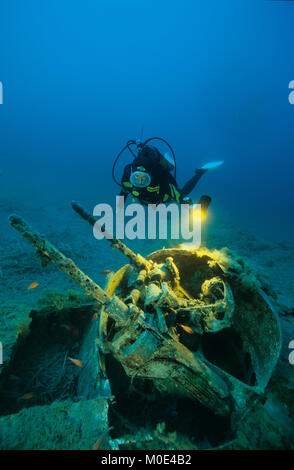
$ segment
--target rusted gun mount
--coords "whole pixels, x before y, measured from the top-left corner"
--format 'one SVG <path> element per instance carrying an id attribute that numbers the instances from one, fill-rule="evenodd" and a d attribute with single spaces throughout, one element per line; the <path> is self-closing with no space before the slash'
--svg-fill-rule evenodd
<path id="1" fill-rule="evenodd" d="M 119 240 L 111 241 L 112 245 L 127 255 L 135 269 L 128 265 L 120 270 L 116 275 L 127 278 L 134 274 L 134 280 L 128 287 L 126 296 L 118 296 L 103 289 L 78 268 L 72 260 L 66 257 L 43 236 L 33 230 L 20 216 L 10 216 L 10 223 L 17 230 L 36 248 L 36 253 L 41 259 L 43 265 L 53 262 L 87 292 L 101 304 L 100 331 L 99 343 L 102 351 L 112 353 L 130 377 L 139 377 L 152 380 L 155 387 L 161 391 L 195 398 L 218 414 L 224 415 L 230 413 L 246 402 L 252 391 L 237 385 L 232 399 L 232 383 L 227 374 L 217 369 L 211 368 L 199 354 L 193 353 L 179 341 L 176 328 L 178 314 L 185 318 L 185 324 L 195 333 L 213 332 L 229 326 L 234 309 L 234 301 L 230 287 L 221 278 L 215 277 L 203 283 L 201 296 L 196 299 L 190 297 L 181 286 L 179 272 L 171 257 L 166 258 L 165 263 L 157 264 L 134 253 Z M 79 213 L 92 225 L 93 219 L 79 206 Z M 112 322 L 109 328 L 109 318 Z"/>
<path id="2" fill-rule="evenodd" d="M 164 332 L 168 330 L 164 315 L 170 310 L 183 313 L 191 329 L 198 333 L 219 331 L 230 326 L 231 320 L 234 310 L 234 299 L 229 285 L 220 278 L 215 277 L 203 283 L 201 300 L 192 299 L 183 288 L 180 283 L 180 273 L 171 256 L 167 257 L 164 264 L 158 264 L 146 259 L 139 254 L 135 254 L 121 241 L 108 234 L 106 238 L 111 244 L 113 248 L 118 249 L 129 258 L 132 265 L 139 270 L 130 292 L 124 300 L 125 304 L 131 304 L 135 307 L 139 305 L 146 311 L 154 310 L 157 314 L 159 331 Z M 78 214 L 92 226 L 97 223 L 93 216 L 87 213 L 78 202 L 73 202 L 72 207 Z"/>

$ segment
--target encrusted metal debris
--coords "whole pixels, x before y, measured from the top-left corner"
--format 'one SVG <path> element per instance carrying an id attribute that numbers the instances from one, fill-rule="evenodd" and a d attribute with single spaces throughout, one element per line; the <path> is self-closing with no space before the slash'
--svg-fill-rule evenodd
<path id="1" fill-rule="evenodd" d="M 72 260 L 66 257 L 41 235 L 36 232 L 20 217 L 10 216 L 10 223 L 35 247 L 43 265 L 53 262 L 98 301 L 101 306 L 98 346 L 101 354 L 112 354 L 122 365 L 127 375 L 133 379 L 151 380 L 155 388 L 163 393 L 195 399 L 219 415 L 239 414 L 261 397 L 277 360 L 280 348 L 280 332 L 277 320 L 266 300 L 257 291 L 240 303 L 238 279 L 227 274 L 210 254 L 182 249 L 159 250 L 146 258 L 133 252 L 120 240 L 114 238 L 109 240 L 113 248 L 118 249 L 128 257 L 130 262 L 111 277 L 105 291 L 77 267 Z M 214 357 L 207 357 L 206 350 L 211 350 L 210 340 L 226 330 L 242 339 L 242 379 L 232 374 L 227 366 L 221 367 L 222 351 L 215 351 Z M 92 225 L 97 221 L 78 204 L 74 202 L 73 209 Z M 257 328 L 271 329 L 272 339 L 262 338 L 262 345 L 257 343 L 261 338 Z M 263 357 L 262 348 L 271 349 L 271 359 L 262 363 Z M 253 306 L 255 313 L 249 313 Z"/>

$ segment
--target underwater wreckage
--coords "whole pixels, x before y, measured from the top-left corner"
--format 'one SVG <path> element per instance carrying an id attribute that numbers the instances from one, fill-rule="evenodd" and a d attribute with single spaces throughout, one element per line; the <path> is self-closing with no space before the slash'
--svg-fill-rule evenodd
<path id="1" fill-rule="evenodd" d="M 98 395 L 111 389 L 105 364 L 109 355 L 121 365 L 126 376 L 136 383 L 136 392 L 152 400 L 153 390 L 166 397 L 178 397 L 199 402 L 216 415 L 229 417 L 236 424 L 257 402 L 262 402 L 265 390 L 279 357 L 281 345 L 281 333 L 278 319 L 265 294 L 258 288 L 249 288 L 242 284 L 239 273 L 221 265 L 215 253 L 205 248 L 195 250 L 180 248 L 162 249 L 150 254 L 145 258 L 129 249 L 122 241 L 114 238 L 108 240 L 114 249 L 119 249 L 130 261 L 110 277 L 107 286 L 103 289 L 78 268 L 71 259 L 67 258 L 44 237 L 36 232 L 20 217 L 11 215 L 10 224 L 36 248 L 36 253 L 44 267 L 50 262 L 55 264 L 93 297 L 99 308 L 98 326 L 91 326 L 92 330 L 82 348 L 88 347 L 98 355 L 99 370 L 90 370 L 90 375 L 86 373 L 87 363 L 81 374 L 79 388 L 84 390 L 90 387 L 86 383 L 90 376 Z M 73 203 L 73 209 L 92 225 L 97 221 L 77 203 Z"/>

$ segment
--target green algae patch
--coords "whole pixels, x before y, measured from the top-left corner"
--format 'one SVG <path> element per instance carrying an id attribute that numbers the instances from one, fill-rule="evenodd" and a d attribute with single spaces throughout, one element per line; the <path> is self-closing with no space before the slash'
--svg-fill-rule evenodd
<path id="1" fill-rule="evenodd" d="M 0 365 L 0 376 L 5 370 L 17 351 L 19 346 L 22 344 L 29 332 L 29 327 L 32 319 L 29 317 L 30 311 L 30 307 L 23 305 L 6 305 L 2 303 L 0 313 L 0 340 L 2 344 L 3 352 L 3 364 Z"/>
<path id="2" fill-rule="evenodd" d="M 5 415 L 17 413 L 22 409 L 40 405 L 50 405 L 54 400 L 77 399 L 79 378 L 82 370 L 70 361 L 68 357 L 81 358 L 81 349 L 91 328 L 91 338 L 87 342 L 87 349 L 91 350 L 94 340 L 96 326 L 92 319 L 96 305 L 92 303 L 82 304 L 79 295 L 71 292 L 63 296 L 59 296 L 54 293 L 54 298 L 64 299 L 61 305 L 66 306 L 65 310 L 57 309 L 55 303 L 50 304 L 47 297 L 41 300 L 40 304 L 43 308 L 26 313 L 27 325 L 23 326 L 19 318 L 15 325 L 15 330 L 10 329 L 10 334 L 14 331 L 13 353 L 3 368 L 0 378 L 0 415 Z"/>
<path id="3" fill-rule="evenodd" d="M 20 411 L 18 414 L 7 416 L 0 418 L 0 450 L 90 450 L 99 437 L 107 427 L 107 412 L 108 408 L 106 399 L 100 398 L 95 400 L 85 400 L 74 403 L 67 401 L 55 402 L 48 406 L 37 406 Z"/>
<path id="4" fill-rule="evenodd" d="M 64 293 L 58 290 L 48 289 L 43 290 L 43 296 L 37 300 L 36 306 L 39 310 L 49 308 L 49 309 L 64 310 L 76 307 L 83 305 L 87 303 L 87 297 L 83 291 L 73 290 L 68 290 Z"/>

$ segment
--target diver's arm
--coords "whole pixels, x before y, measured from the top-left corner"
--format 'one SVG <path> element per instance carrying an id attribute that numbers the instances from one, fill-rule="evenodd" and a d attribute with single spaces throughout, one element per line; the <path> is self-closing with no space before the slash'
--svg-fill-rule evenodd
<path id="1" fill-rule="evenodd" d="M 224 162 L 225 161 L 212 161 L 214 162 L 209 162 L 200 168 L 195 170 L 195 174 L 184 186 L 181 191 L 182 198 L 188 195 L 194 188 L 200 179 L 203 175 L 205 173 L 209 170 L 209 171 L 217 168 L 221 166 Z"/>

